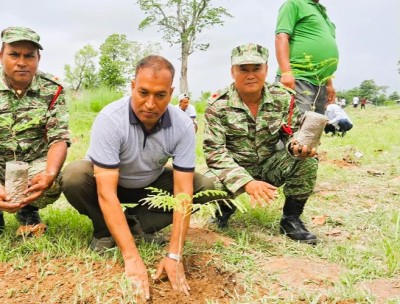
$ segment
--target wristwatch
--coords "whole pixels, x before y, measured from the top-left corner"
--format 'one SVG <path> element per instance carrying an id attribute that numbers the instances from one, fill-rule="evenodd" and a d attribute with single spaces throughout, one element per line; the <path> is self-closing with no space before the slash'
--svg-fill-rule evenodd
<path id="1" fill-rule="evenodd" d="M 179 262 L 180 261 L 182 260 L 182 256 L 181 256 L 177 254 L 167 252 L 165 255 L 167 257 L 174 260 Z"/>

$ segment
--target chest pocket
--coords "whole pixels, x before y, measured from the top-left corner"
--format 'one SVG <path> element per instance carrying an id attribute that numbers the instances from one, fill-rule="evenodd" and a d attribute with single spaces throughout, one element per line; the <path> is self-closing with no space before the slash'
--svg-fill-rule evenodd
<path id="1" fill-rule="evenodd" d="M 246 137 L 249 131 L 249 119 L 245 113 L 233 113 L 232 115 L 228 115 L 225 120 L 225 124 L 224 122 L 225 128 L 226 136 L 228 140 L 241 140 L 242 137 Z"/>
<path id="2" fill-rule="evenodd" d="M 17 134 L 24 132 L 28 132 L 27 136 L 32 137 L 43 136 L 45 128 L 46 122 L 46 116 L 47 108 L 42 105 L 34 104 L 26 107 L 21 107 L 15 114 L 15 122 L 13 126 L 13 131 Z"/>
<path id="3" fill-rule="evenodd" d="M 146 145 L 146 153 L 150 156 L 151 166 L 156 168 L 159 167 L 164 166 L 173 155 L 169 152 L 166 149 L 165 145 L 161 144 L 160 142 L 156 141 L 150 139 Z"/>

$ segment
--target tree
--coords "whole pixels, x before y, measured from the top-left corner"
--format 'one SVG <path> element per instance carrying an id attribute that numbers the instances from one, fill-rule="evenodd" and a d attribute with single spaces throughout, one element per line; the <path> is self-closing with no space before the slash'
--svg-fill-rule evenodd
<path id="1" fill-rule="evenodd" d="M 398 92 L 396 91 L 394 91 L 388 98 L 390 99 L 388 100 L 396 101 L 400 101 L 400 96 Z"/>
<path id="2" fill-rule="evenodd" d="M 170 45 L 179 44 L 181 49 L 180 92 L 189 93 L 188 86 L 187 76 L 188 66 L 188 58 L 196 49 L 204 51 L 209 47 L 209 43 L 198 43 L 198 35 L 204 30 L 215 25 L 224 25 L 223 16 L 232 17 L 224 7 L 211 7 L 211 0 L 137 0 L 137 2 L 147 17 L 139 24 L 139 29 L 143 29 L 152 25 L 157 25 L 164 34 L 163 39 L 167 41 Z"/>
<path id="3" fill-rule="evenodd" d="M 397 64 L 398 66 L 398 72 L 400 75 L 400 59 Z"/>
<path id="4" fill-rule="evenodd" d="M 127 84 L 133 78 L 136 63 L 142 58 L 150 54 L 158 54 L 161 48 L 159 44 L 150 43 L 144 44 L 128 40 L 126 36 L 127 35 L 111 34 L 100 47 L 100 63 L 99 61 L 100 68 L 99 75 L 101 83 L 106 87 L 118 89 Z"/>
<path id="5" fill-rule="evenodd" d="M 341 99 L 343 98 L 346 100 L 347 104 L 351 104 L 352 99 L 356 96 L 360 96 L 360 93 L 358 88 L 353 88 L 348 90 L 338 91 L 336 93 L 337 97 Z"/>
<path id="6" fill-rule="evenodd" d="M 387 86 L 380 86 L 376 85 L 374 80 L 364 80 L 360 85 L 359 87 L 360 97 L 366 98 L 369 100 L 375 100 L 379 96 L 385 95 L 387 88 Z"/>
<path id="7" fill-rule="evenodd" d="M 98 54 L 98 52 L 90 45 L 85 45 L 82 49 L 75 53 L 74 62 L 74 67 L 68 64 L 64 65 L 65 75 L 65 79 L 66 83 L 70 85 L 76 91 L 80 89 L 81 87 L 86 88 L 91 88 L 96 87 L 98 82 L 95 63 L 94 61 Z"/>

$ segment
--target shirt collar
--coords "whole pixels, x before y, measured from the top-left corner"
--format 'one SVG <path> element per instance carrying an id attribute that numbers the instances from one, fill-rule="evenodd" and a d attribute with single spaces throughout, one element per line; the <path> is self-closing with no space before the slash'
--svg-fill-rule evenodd
<path id="1" fill-rule="evenodd" d="M 158 122 L 153 129 L 153 133 L 160 131 L 161 129 L 165 129 L 169 127 L 171 127 L 172 123 L 171 122 L 171 118 L 168 107 L 167 108 L 164 114 L 163 114 Z M 128 102 L 129 110 L 129 120 L 131 124 L 139 124 L 143 129 L 143 125 L 134 112 L 131 106 L 131 99 L 129 99 L 129 104 Z"/>
<path id="2" fill-rule="evenodd" d="M 323 12 L 326 12 L 326 7 L 322 4 L 319 2 L 317 3 L 312 0 L 307 0 L 308 3 L 314 5 L 319 6 Z"/>
<path id="3" fill-rule="evenodd" d="M 233 83 L 230 88 L 229 91 L 229 98 L 228 105 L 237 108 L 247 108 L 244 103 L 240 97 L 238 92 Z M 261 104 L 268 103 L 272 103 L 273 101 L 272 97 L 268 89 L 267 84 L 265 82 L 262 94 Z"/>

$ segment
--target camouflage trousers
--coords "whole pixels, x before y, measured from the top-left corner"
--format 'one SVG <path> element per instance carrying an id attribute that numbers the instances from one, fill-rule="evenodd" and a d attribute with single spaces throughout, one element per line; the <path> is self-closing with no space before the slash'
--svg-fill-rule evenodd
<path id="1" fill-rule="evenodd" d="M 316 183 L 318 167 L 318 160 L 314 158 L 309 158 L 302 160 L 298 160 L 291 157 L 287 151 L 285 149 L 277 151 L 272 156 L 264 161 L 260 166 L 260 176 L 252 176 L 256 180 L 261 180 L 278 187 L 283 186 L 283 192 L 286 197 L 290 196 L 300 198 L 308 198 L 312 193 Z M 216 189 L 230 192 L 223 185 L 221 181 L 210 171 L 206 171 L 205 175 L 213 180 Z M 243 191 L 238 191 L 235 195 L 243 194 Z"/>
<path id="2" fill-rule="evenodd" d="M 45 207 L 50 204 L 54 203 L 60 196 L 62 191 L 61 190 L 61 173 L 59 173 L 55 180 L 55 181 L 52 187 L 44 192 L 38 199 L 29 205 L 36 207 L 40 209 Z M 28 175 L 29 181 L 37 174 L 46 170 L 46 158 L 39 158 L 29 163 L 29 171 Z M 0 167 L 0 180 L 2 185 L 6 184 L 5 183 L 5 164 Z"/>

